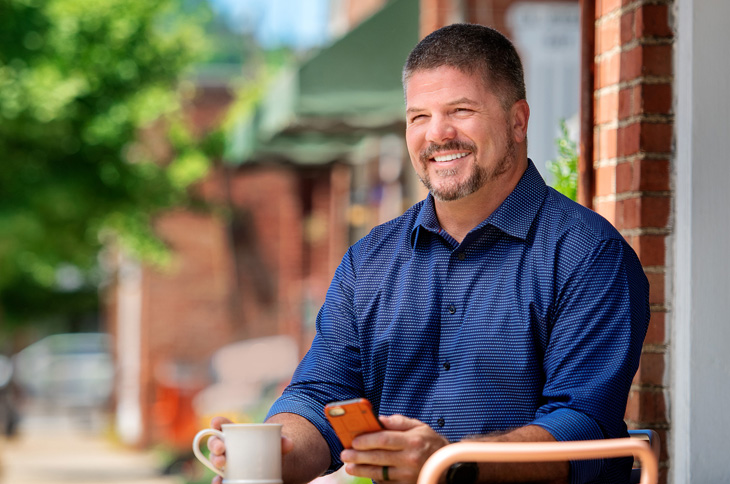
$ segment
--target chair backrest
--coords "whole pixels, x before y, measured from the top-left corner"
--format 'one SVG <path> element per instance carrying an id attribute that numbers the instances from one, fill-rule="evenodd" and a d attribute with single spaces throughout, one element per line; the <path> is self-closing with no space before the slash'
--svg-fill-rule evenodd
<path id="1" fill-rule="evenodd" d="M 459 462 L 543 462 L 632 456 L 641 462 L 641 484 L 656 484 L 658 477 L 658 465 L 657 458 L 648 443 L 636 438 L 622 438 L 601 440 L 553 442 L 461 442 L 448 445 L 438 450 L 427 459 L 419 475 L 417 484 L 436 484 L 441 474 L 453 464 Z"/>

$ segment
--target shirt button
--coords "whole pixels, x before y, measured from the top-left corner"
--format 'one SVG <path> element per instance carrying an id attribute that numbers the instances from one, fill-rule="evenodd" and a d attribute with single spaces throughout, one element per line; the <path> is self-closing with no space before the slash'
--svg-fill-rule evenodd
<path id="1" fill-rule="evenodd" d="M 465 260 L 466 256 L 467 255 L 463 252 L 459 252 L 457 256 L 460 261 L 461 261 Z"/>
<path id="2" fill-rule="evenodd" d="M 437 425 L 440 427 L 444 427 L 445 423 L 445 422 L 444 418 L 439 418 L 437 421 Z"/>
<path id="3" fill-rule="evenodd" d="M 448 371 L 450 368 L 450 363 L 447 361 L 443 363 L 443 368 Z"/>
<path id="4" fill-rule="evenodd" d="M 451 314 L 454 314 L 456 311 L 456 309 L 454 305 L 450 305 L 448 308 L 448 312 Z"/>

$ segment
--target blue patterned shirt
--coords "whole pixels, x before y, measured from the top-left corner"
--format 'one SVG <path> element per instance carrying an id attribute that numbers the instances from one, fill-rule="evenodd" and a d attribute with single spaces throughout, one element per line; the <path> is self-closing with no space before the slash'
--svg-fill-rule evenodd
<path id="1" fill-rule="evenodd" d="M 451 441 L 532 424 L 542 427 L 560 441 L 626 437 L 627 433 L 623 419 L 628 393 L 638 362 L 649 319 L 648 283 L 634 250 L 604 218 L 548 188 L 530 160 L 528 168 L 513 192 L 492 214 L 459 243 L 439 227 L 431 195 L 398 218 L 377 227 L 348 250 L 336 272 L 318 317 L 316 337 L 287 388 L 268 413 L 297 413 L 312 422 L 328 442 L 332 456 L 332 471 L 340 466 L 341 445 L 323 415 L 323 405 L 329 402 L 365 396 L 379 415 L 401 414 L 424 422 Z M 631 459 L 571 462 L 571 482 L 627 482 Z"/>

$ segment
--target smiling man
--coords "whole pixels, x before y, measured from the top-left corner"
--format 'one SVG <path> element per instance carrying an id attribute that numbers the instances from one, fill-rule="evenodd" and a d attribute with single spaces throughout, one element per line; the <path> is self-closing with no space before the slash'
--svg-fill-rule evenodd
<path id="1" fill-rule="evenodd" d="M 458 241 L 496 209 L 515 187 L 527 167 L 526 138 L 530 108 L 524 98 L 517 100 L 506 110 L 484 80 L 449 65 L 445 65 L 427 70 L 419 70 L 408 75 L 406 83 L 407 119 L 406 139 L 412 163 L 418 175 L 433 196 L 437 215 L 443 228 Z"/>
<path id="2" fill-rule="evenodd" d="M 350 248 L 338 268 L 317 319 L 317 335 L 287 389 L 270 410 L 268 421 L 282 423 L 285 482 L 304 482 L 344 464 L 348 473 L 381 481 L 414 483 L 425 460 L 440 447 L 461 440 L 508 441 L 582 440 L 627 437 L 623 416 L 649 318 L 648 283 L 635 253 L 608 221 L 548 188 L 527 155 L 528 108 L 520 59 L 511 43 L 499 33 L 483 26 L 459 24 L 440 29 L 419 42 L 407 60 L 403 77 L 406 96 L 406 140 L 413 167 L 431 193 L 400 217 L 378 227 Z M 484 482 L 628 482 L 631 459 L 525 464 L 455 464 L 444 478 L 446 484 Z M 351 449 L 344 449 L 322 414 L 325 403 L 360 397 L 369 398 L 385 429 L 356 438 Z M 219 466 L 225 462 L 223 442 L 213 439 L 209 445 Z"/>

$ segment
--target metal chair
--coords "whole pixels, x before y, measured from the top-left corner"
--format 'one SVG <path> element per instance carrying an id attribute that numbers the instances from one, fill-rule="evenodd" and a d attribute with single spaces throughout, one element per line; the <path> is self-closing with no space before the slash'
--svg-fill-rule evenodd
<path id="1" fill-rule="evenodd" d="M 659 461 L 661 448 L 660 439 L 656 431 L 649 429 L 638 429 L 634 430 L 628 430 L 629 436 L 632 438 L 647 442 L 656 458 L 657 462 Z M 631 484 L 635 484 L 640 482 L 640 477 L 641 467 L 635 467 L 632 471 L 631 480 Z"/>
<path id="2" fill-rule="evenodd" d="M 658 464 L 659 440 L 655 432 L 650 430 L 630 431 L 630 438 L 564 442 L 461 442 L 448 445 L 438 450 L 427 459 L 419 475 L 417 484 L 436 484 L 441 474 L 453 464 L 459 462 L 538 462 L 575 460 L 632 456 L 640 462 L 638 471 L 640 484 L 656 484 L 658 479 Z"/>

